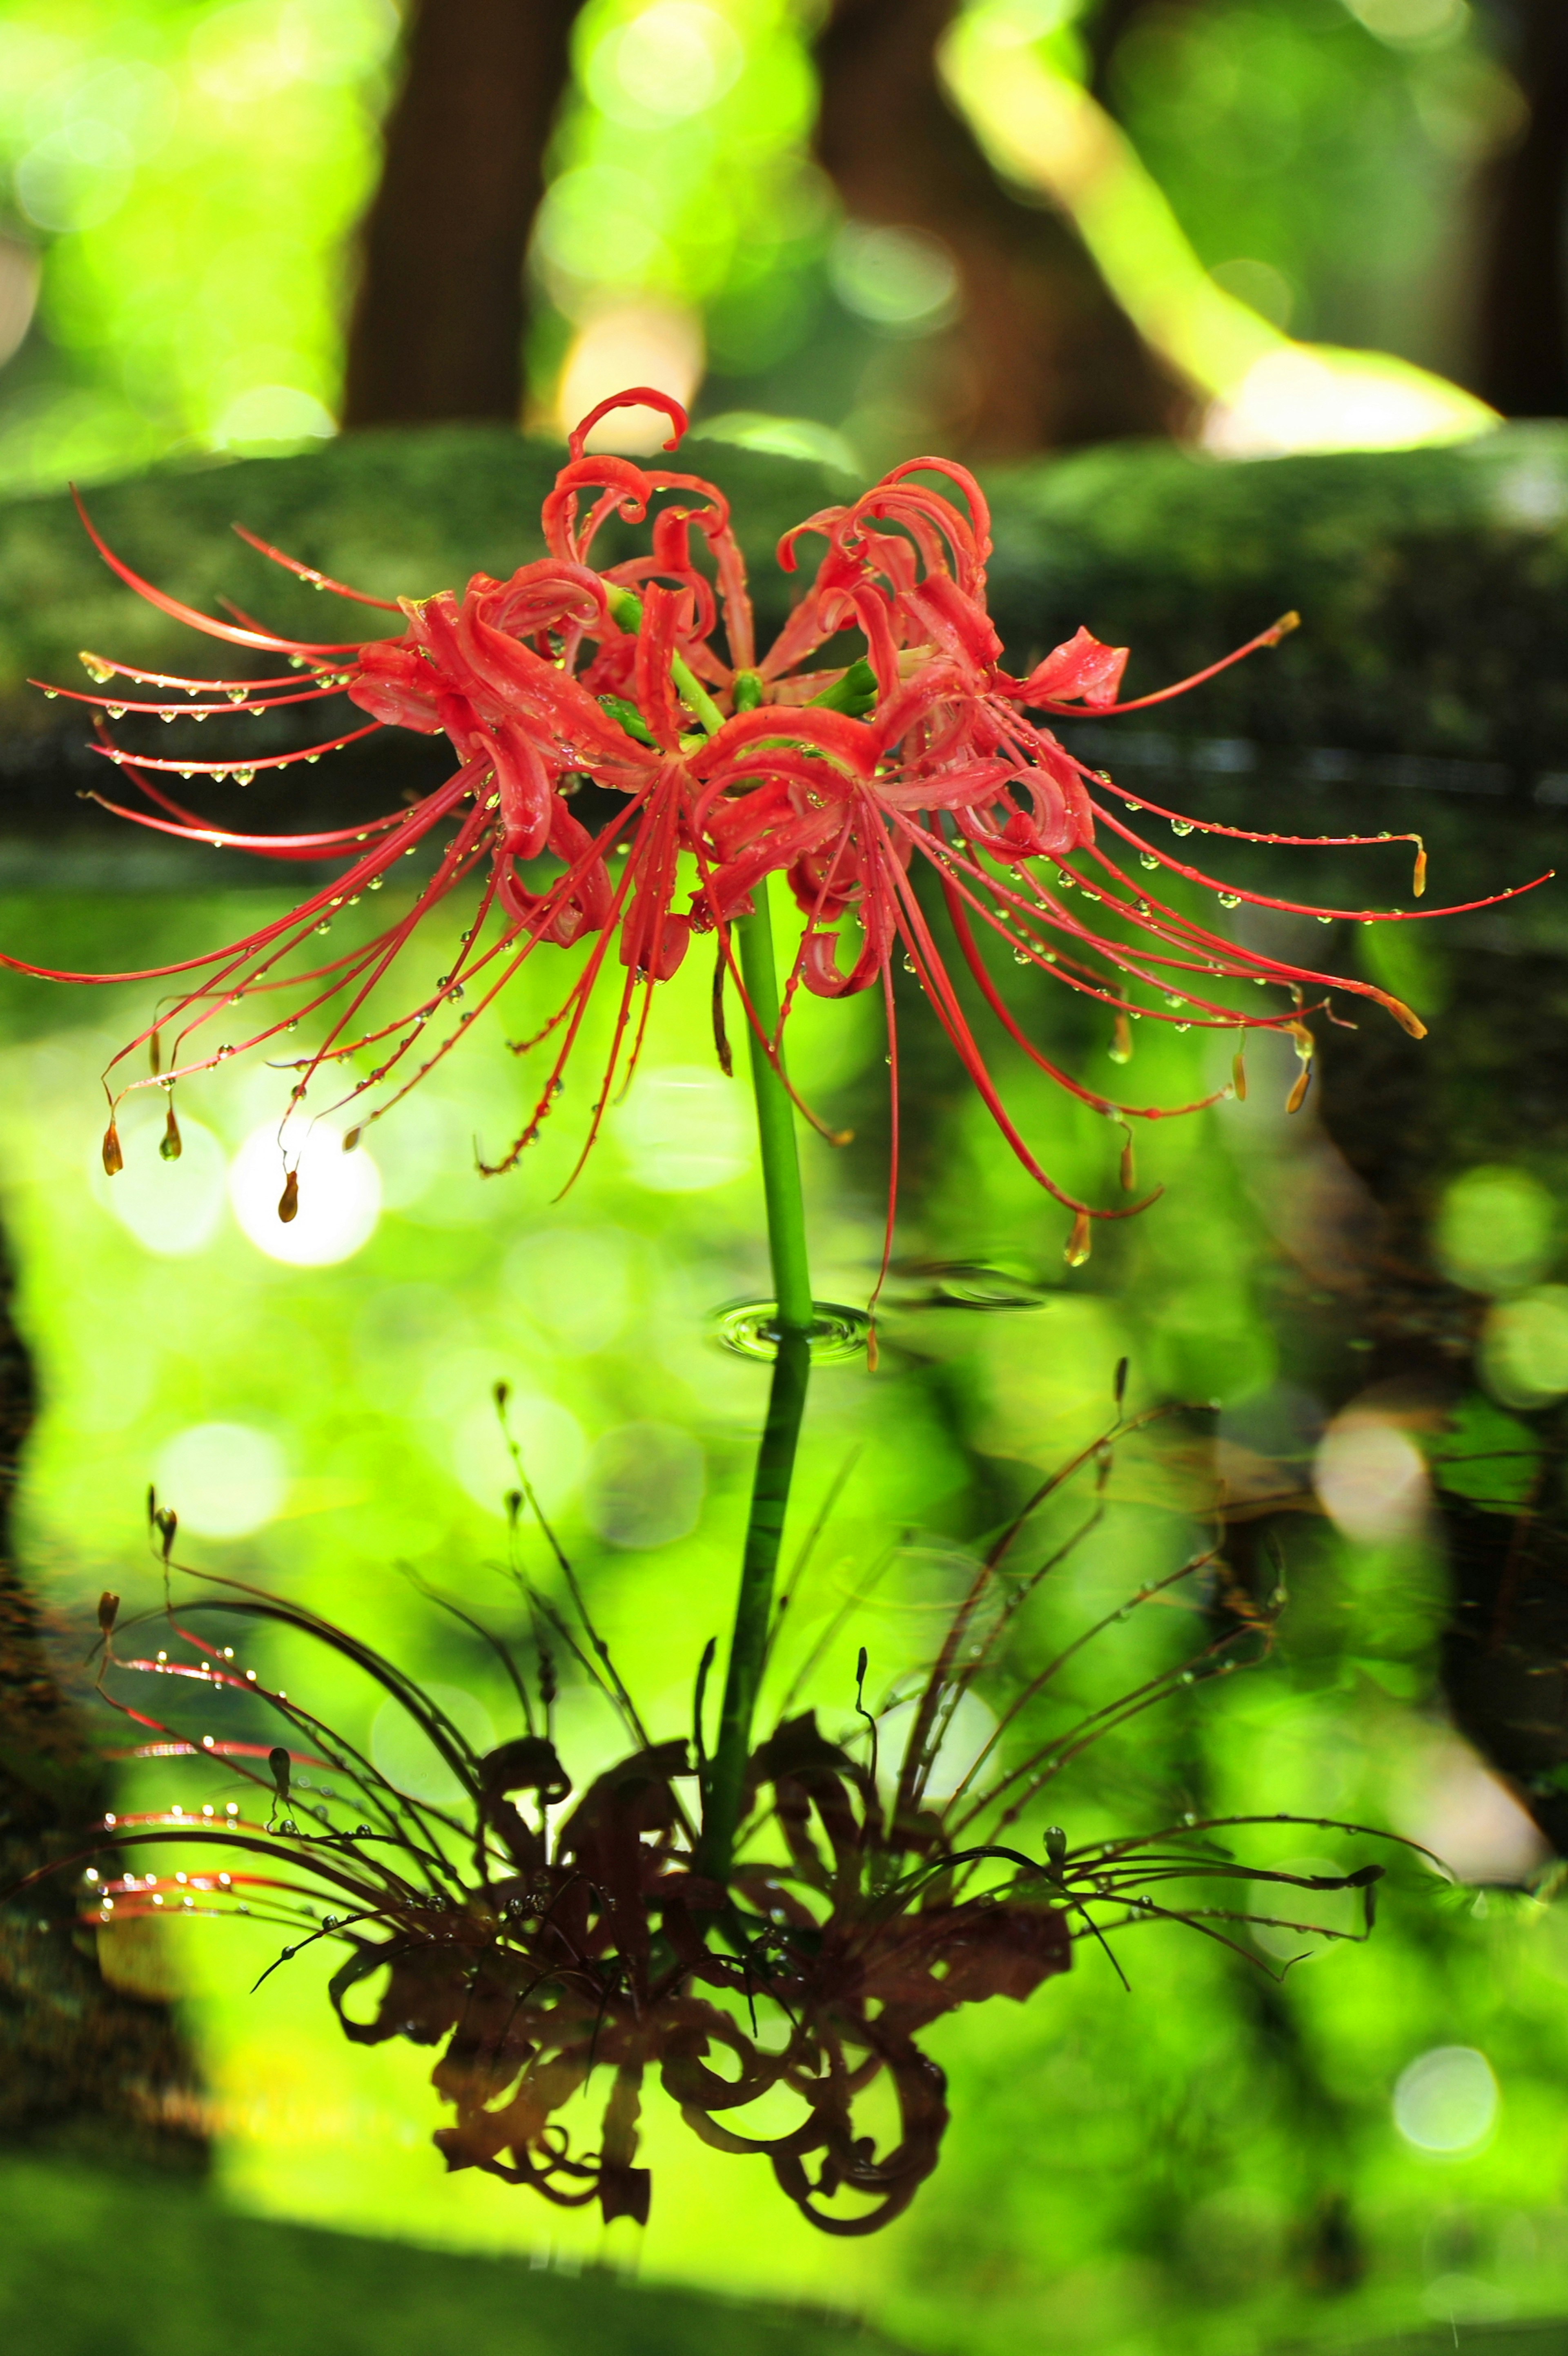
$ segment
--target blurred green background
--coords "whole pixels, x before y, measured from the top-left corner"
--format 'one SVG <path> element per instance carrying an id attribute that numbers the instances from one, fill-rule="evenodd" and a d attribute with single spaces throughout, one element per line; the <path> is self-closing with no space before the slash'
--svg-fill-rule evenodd
<path id="1" fill-rule="evenodd" d="M 405 24 L 386 0 L 0 7 L 0 944 L 51 965 L 115 969 L 172 961 L 288 905 L 272 882 L 122 846 L 77 822 L 85 763 L 23 682 L 81 637 L 133 654 L 125 602 L 85 569 L 58 491 L 130 475 L 101 493 L 139 560 L 193 594 L 259 595 L 218 531 L 230 512 L 400 591 L 534 552 L 528 510 L 563 418 L 629 380 L 690 393 L 709 435 L 691 461 L 780 520 L 917 445 L 1029 464 L 997 474 L 1000 603 L 1020 660 L 1036 628 L 1136 637 L 1147 686 L 1300 598 L 1318 629 L 1175 721 L 1124 743 L 1153 800 L 1300 832 L 1426 830 L 1435 899 L 1474 897 L 1541 872 L 1568 799 L 1568 729 L 1557 706 L 1568 468 L 1561 439 L 1493 414 L 1562 414 L 1561 293 L 1531 303 L 1509 278 L 1558 70 L 1544 12 L 1459 0 L 791 7 L 782 0 L 511 11 L 553 17 L 562 54 L 514 242 L 527 250 L 510 378 L 398 409 L 370 361 L 418 362 L 377 324 L 358 228 L 413 44 L 479 0 Z M 1493 1709 L 1464 1615 L 1472 1562 L 1561 1530 L 1561 1402 L 1568 1396 L 1562 1103 L 1566 924 L 1552 895 L 1421 932 L 1269 919 L 1268 947 L 1398 991 L 1435 1024 L 1421 1051 L 1368 1019 L 1288 1120 L 1294 1061 L 1263 1042 L 1244 1104 L 1139 1135 L 1139 1177 L 1166 1194 L 1068 1273 L 1060 1215 L 1010 1161 L 916 1002 L 901 1011 L 910 1095 L 898 1258 L 880 1372 L 819 1376 L 803 1458 L 803 1518 L 847 1469 L 796 1620 L 796 1658 L 845 1614 L 805 1689 L 836 1732 L 864 1642 L 884 1683 L 922 1656 L 978 1547 L 1040 1473 L 1082 1445 L 1125 1354 L 1135 1402 L 1186 1405 L 1117 1466 L 1104 1519 L 1041 1590 L 988 1706 L 1086 1622 L 1176 1565 L 1226 1502 L 1241 1574 L 1273 1581 L 1271 1544 L 1291 1591 L 1275 1657 L 1253 1675 L 1186 1697 L 1107 1746 L 1051 1796 L 1075 1839 L 1177 1810 L 1321 1813 L 1390 1826 L 1450 1858 L 1465 1886 L 1395 1868 L 1375 1939 L 1312 1955 L 1281 1979 L 1173 1929 L 1121 1946 L 1131 1996 L 1089 1949 L 1027 2006 L 959 2013 L 933 2037 L 955 2124 L 943 2165 L 898 2226 L 865 2245 L 816 2236 L 758 2170 L 700 2147 L 650 2103 L 654 2217 L 640 2248 L 474 2176 L 447 2179 L 430 2146 L 429 2056 L 351 2049 L 308 1957 L 244 1993 L 272 1951 L 260 1933 L 196 1922 L 101 1944 L 109 1987 L 149 2015 L 174 2006 L 196 2090 L 138 2131 L 89 2132 L 91 2086 L 8 2113 L 0 2311 L 43 2347 L 245 2346 L 175 2252 L 204 2239 L 248 2300 L 245 2325 L 307 2347 L 831 2345 L 860 2321 L 928 2351 L 1258 2351 L 1433 2340 L 1489 2349 L 1509 2325 L 1568 2314 L 1568 1933 L 1553 1901 L 1568 1649 L 1549 1626 L 1521 1672 L 1529 1704 Z M 181 1092 L 185 1151 L 157 1158 L 162 1105 L 123 1120 L 126 1168 L 102 1178 L 99 1072 L 147 1008 L 142 991 L 0 983 L 4 1215 L 40 1398 L 15 1515 L 52 1676 L 85 1707 L 77 1656 L 96 1594 L 157 1592 L 139 1526 L 147 1482 L 177 1505 L 192 1552 L 304 1598 L 418 1667 L 474 1730 L 514 1730 L 485 1654 L 421 1599 L 415 1577 L 507 1619 L 498 1376 L 608 1636 L 657 1734 L 686 1725 L 696 1655 L 724 1625 L 764 1379 L 717 1347 L 713 1312 L 764 1288 L 755 1157 L 745 1096 L 713 1068 L 706 975 L 689 969 L 661 993 L 645 1067 L 576 1188 L 555 1201 L 604 1019 L 524 1175 L 484 1183 L 473 1170 L 527 1115 L 525 1078 L 497 1027 L 351 1157 L 306 1169 L 305 1213 L 275 1217 L 279 1081 L 241 1061 Z M 794 1063 L 805 1092 L 856 1141 L 805 1148 L 818 1291 L 853 1302 L 873 1273 L 887 1176 L 884 1039 L 864 1001 L 801 1006 Z M 1125 1072 L 1094 1010 L 1004 974 L 1032 1033 L 1094 1084 L 1186 1102 L 1225 1076 L 1231 1044 L 1144 1025 Z M 1008 1101 L 1061 1178 L 1101 1196 L 1114 1187 L 1120 1137 L 998 1050 Z M 1399 901 L 1404 853 L 1235 853 L 1225 869 L 1288 898 Z M 1200 1593 L 1120 1622 L 1084 1655 L 1077 1707 L 1131 1687 L 1207 1625 Z M 431 1772 L 346 1670 L 288 1655 L 288 1683 L 410 1777 Z M 430 176 L 421 197 L 462 284 L 483 189 Z M 615 1734 L 583 1687 L 563 1697 L 563 1749 L 580 1783 L 612 1756 Z M 9 2019 L 39 1997 L 15 1912 L 5 1954 Z M 554 1002 L 542 964 L 517 989 L 507 1036 Z M 171 2140 L 210 2156 L 209 2190 L 178 2182 Z M 1064 1541 L 1085 1509 L 1070 1491 L 1039 1544 Z M 107 2244 L 145 2277 L 133 2296 L 104 2272 Z M 1301 1835 L 1271 1836 L 1259 1858 L 1301 1860 Z M 1312 1855 L 1360 1859 L 1364 1845 L 1311 1836 Z"/>

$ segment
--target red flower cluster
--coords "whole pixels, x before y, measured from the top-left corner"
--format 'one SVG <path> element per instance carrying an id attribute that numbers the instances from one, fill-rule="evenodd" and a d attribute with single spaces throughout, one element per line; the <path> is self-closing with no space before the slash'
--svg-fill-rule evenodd
<path id="1" fill-rule="evenodd" d="M 115 573 L 162 610 L 212 636 L 285 661 L 304 678 L 196 681 L 85 658 L 101 689 L 112 677 L 217 700 L 175 704 L 83 695 L 113 718 L 132 709 L 183 719 L 232 708 L 258 712 L 345 694 L 371 722 L 308 749 L 249 761 L 133 757 L 101 730 L 99 748 L 152 806 L 116 813 L 174 836 L 273 858 L 348 862 L 289 914 L 202 958 L 134 975 L 51 974 L 63 981 L 193 979 L 110 1069 L 150 1044 L 155 1076 L 112 1085 L 105 1163 L 120 1166 L 112 1109 L 128 1087 L 165 1086 L 236 1051 L 209 1044 L 214 1018 L 238 1000 L 270 1009 L 242 1044 L 259 1046 L 320 1013 L 321 1042 L 296 1065 L 295 1108 L 324 1069 L 344 1067 L 362 1130 L 450 1053 L 540 945 L 589 944 L 557 1012 L 532 1041 L 548 1060 L 532 1119 L 487 1173 L 513 1166 L 549 1110 L 613 948 L 624 969 L 612 1046 L 582 1151 L 640 1052 L 652 987 L 677 970 L 695 932 L 711 932 L 744 1000 L 728 932 L 765 875 L 782 871 L 805 922 L 784 994 L 784 1023 L 798 986 L 828 998 L 879 985 L 889 1022 L 896 1177 L 898 1069 L 892 961 L 901 954 L 1015 1155 L 1075 1217 L 1068 1258 L 1086 1257 L 1091 1220 L 1129 1215 L 1069 1194 L 1041 1167 L 1004 1107 L 916 882 L 916 859 L 933 871 L 964 966 L 1005 1032 L 1053 1081 L 1120 1122 L 1197 1108 L 1131 1107 L 1071 1078 L 1024 1033 L 986 964 L 983 936 L 1108 1010 L 1115 1061 L 1130 1053 L 1130 1019 L 1292 1033 L 1304 1066 L 1292 1107 L 1305 1095 L 1313 1040 L 1304 1019 L 1330 990 L 1376 1000 L 1420 1036 L 1410 1010 L 1367 981 L 1314 972 L 1238 945 L 1128 874 L 1105 846 L 1135 853 L 1150 874 L 1202 887 L 1221 901 L 1300 910 L 1300 905 L 1233 890 L 1136 830 L 1137 813 L 1241 841 L 1359 843 L 1386 837 L 1296 837 L 1218 826 L 1156 809 L 1082 764 L 1030 713 L 1107 715 L 1160 701 L 1283 637 L 1294 616 L 1161 696 L 1117 701 L 1126 654 L 1080 632 L 1021 679 L 1008 672 L 986 604 L 988 510 L 974 477 L 944 459 L 910 460 L 850 505 L 821 510 L 785 537 L 780 559 L 793 572 L 804 535 L 826 541 L 816 572 L 775 644 L 759 661 L 743 561 L 723 494 L 699 477 L 584 452 L 585 435 L 607 411 L 634 402 L 665 409 L 678 438 L 686 418 L 667 396 L 638 387 L 601 406 L 580 427 L 541 517 L 548 553 L 503 582 L 476 574 L 464 594 L 401 601 L 403 635 L 363 645 L 304 642 L 197 613 L 141 580 L 86 526 Z M 368 825 L 284 836 L 243 834 L 209 822 L 171 797 L 168 772 L 249 782 L 258 769 L 315 759 L 384 726 L 447 736 L 457 766 L 436 791 Z M 421 924 L 451 892 L 471 883 L 479 905 L 455 962 L 432 991 L 389 1021 L 369 1004 Z M 406 913 L 340 955 L 303 964 L 295 954 L 427 841 L 439 848 Z M 599 569 L 592 553 L 603 526 L 650 519 L 649 552 Z M 622 798 L 596 834 L 569 807 L 584 779 Z M 1226 1002 L 1226 984 L 1279 985 L 1288 1002 L 1259 1011 Z M 262 552 L 326 590 L 360 596 L 257 541 Z M 867 653 L 807 669 L 848 631 Z M 174 1031 L 174 1062 L 158 1072 L 161 1036 Z M 291 1167 L 281 1215 L 298 1202 Z"/>

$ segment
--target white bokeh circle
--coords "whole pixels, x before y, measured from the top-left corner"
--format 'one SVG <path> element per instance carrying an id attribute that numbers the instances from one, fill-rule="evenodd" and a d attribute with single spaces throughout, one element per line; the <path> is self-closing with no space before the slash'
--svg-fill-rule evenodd
<path id="1" fill-rule="evenodd" d="M 176 1160 L 165 1161 L 156 1147 L 163 1131 L 150 1128 L 126 1142 L 124 1167 L 112 1178 L 104 1173 L 96 1144 L 89 1173 L 94 1194 L 147 1251 L 163 1258 L 187 1258 L 200 1252 L 211 1241 L 222 1219 L 227 1197 L 227 1156 L 219 1138 L 200 1122 L 188 1120 L 180 1122 L 182 1151 Z"/>
<path id="2" fill-rule="evenodd" d="M 155 1461 L 154 1478 L 159 1499 L 177 1514 L 181 1526 L 201 1536 L 226 1538 L 248 1536 L 276 1517 L 290 1486 L 286 1462 L 279 1443 L 267 1432 L 238 1423 L 210 1422 L 187 1428 L 165 1445 Z"/>
<path id="3" fill-rule="evenodd" d="M 1378 1417 L 1351 1411 L 1330 1425 L 1317 1451 L 1313 1479 L 1321 1505 L 1339 1528 L 1353 1540 L 1375 1544 L 1409 1536 L 1422 1526 L 1430 1495 L 1426 1462 L 1415 1441 L 1402 1429 Z"/>
<path id="4" fill-rule="evenodd" d="M 362 1146 L 346 1153 L 341 1131 L 322 1121 L 300 1130 L 288 1147 L 291 1165 L 297 1155 L 298 1210 L 290 1223 L 279 1218 L 279 1205 L 285 1183 L 285 1163 L 275 1122 L 252 1130 L 234 1158 L 229 1173 L 229 1194 L 236 1218 L 250 1241 L 271 1258 L 302 1268 L 341 1263 L 363 1248 L 376 1229 L 381 1210 L 381 1183 L 378 1165 Z"/>
<path id="5" fill-rule="evenodd" d="M 1497 2079 L 1486 2056 L 1472 2047 L 1451 2045 L 1431 2050 L 1408 2065 L 1397 2082 L 1392 2099 L 1393 2118 L 1401 2135 L 1418 2149 L 1436 2154 L 1457 2155 L 1475 2149 L 1487 2139 L 1495 2123 L 1500 2098 Z"/>

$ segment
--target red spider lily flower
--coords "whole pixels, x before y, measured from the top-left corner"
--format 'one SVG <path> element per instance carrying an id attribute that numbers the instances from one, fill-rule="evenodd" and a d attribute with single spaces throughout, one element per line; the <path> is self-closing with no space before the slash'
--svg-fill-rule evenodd
<path id="1" fill-rule="evenodd" d="M 131 757 L 103 734 L 98 746 L 152 807 L 103 806 L 155 830 L 263 856 L 351 862 L 288 916 L 201 958 L 131 975 L 49 974 L 78 982 L 197 977 L 113 1064 L 150 1044 L 155 1069 L 112 1093 L 105 1166 L 120 1163 L 113 1110 L 126 1087 L 164 1087 L 236 1051 L 206 1044 L 222 1008 L 277 992 L 280 1010 L 243 1042 L 269 1044 L 316 1012 L 330 1014 L 323 1044 L 297 1066 L 296 1105 L 324 1066 L 374 1052 L 377 1067 L 349 1085 L 344 1104 L 395 1083 L 367 1119 L 377 1119 L 463 1037 L 542 940 L 561 946 L 598 934 L 585 969 L 545 1031 L 560 1043 L 533 1119 L 496 1169 L 511 1165 L 550 1107 L 612 937 L 627 969 L 602 1108 L 633 1022 L 635 993 L 677 970 L 693 924 L 673 907 L 678 861 L 694 851 L 686 747 L 705 740 L 672 681 L 678 673 L 700 716 L 720 720 L 699 675 L 725 689 L 734 675 L 707 645 L 722 608 L 727 643 L 739 664 L 751 663 L 754 637 L 743 564 L 722 494 L 696 477 L 582 455 L 585 434 L 610 409 L 645 401 L 667 409 L 677 438 L 686 420 L 677 404 L 642 387 L 603 404 L 580 427 L 543 514 L 549 554 L 502 583 L 478 574 L 460 599 L 448 592 L 420 602 L 368 599 L 245 534 L 263 552 L 316 585 L 406 616 L 403 636 L 362 646 L 304 641 L 197 613 L 136 575 L 83 521 L 119 578 L 174 618 L 236 645 L 283 658 L 309 679 L 194 681 L 84 657 L 101 688 L 116 677 L 214 699 L 178 705 L 79 695 L 116 719 L 132 708 L 181 719 L 231 708 L 258 712 L 343 692 L 370 716 L 367 726 L 298 751 L 247 761 Z M 451 777 L 408 809 L 360 827 L 261 837 L 214 825 L 176 799 L 163 780 L 171 772 L 250 782 L 259 769 L 310 761 L 386 725 L 446 736 L 459 763 Z M 367 1002 L 432 908 L 468 880 L 479 882 L 479 908 L 458 960 L 432 992 L 389 1023 L 362 1027 Z M 346 955 L 299 969 L 294 953 L 391 872 L 395 862 L 440 832 L 448 840 L 408 916 Z M 651 553 L 598 573 L 590 562 L 596 536 L 609 517 L 642 521 L 655 491 L 694 492 L 701 504 L 666 507 L 654 519 Z M 573 816 L 567 800 L 584 776 L 626 796 L 625 807 L 596 839 Z M 430 1023 L 476 985 L 478 998 L 432 1052 L 415 1053 Z M 543 890 L 531 887 L 520 869 L 548 852 L 562 870 Z M 720 596 L 693 556 L 693 531 L 706 542 Z M 174 1032 L 174 1062 L 163 1066 L 160 1036 Z M 613 881 L 606 854 L 630 854 Z"/>
<path id="2" fill-rule="evenodd" d="M 985 601 L 989 513 L 974 477 L 950 461 L 927 456 L 898 466 L 854 504 L 824 510 L 784 538 L 780 561 L 793 569 L 801 534 L 819 532 L 828 542 L 815 579 L 761 669 L 776 698 L 794 698 L 793 668 L 848 625 L 864 634 L 877 693 L 868 719 L 842 721 L 810 768 L 779 769 L 763 789 L 714 806 L 706 823 L 723 861 L 709 887 L 725 914 L 766 870 L 784 869 L 807 924 L 790 983 L 829 997 L 880 983 L 894 1046 L 892 956 L 901 950 L 1009 1146 L 1032 1176 L 1075 1214 L 1069 1260 L 1087 1257 L 1091 1221 L 1131 1215 L 1078 1200 L 1042 1170 L 1006 1113 L 912 878 L 917 851 L 935 871 L 960 954 L 993 1015 L 1034 1063 L 1077 1099 L 1123 1123 L 1200 1108 L 1134 1105 L 1083 1086 L 1042 1053 L 1008 1008 L 977 944 L 976 921 L 1026 963 L 1104 1004 L 1113 1015 L 1113 1059 L 1131 1057 L 1130 1021 L 1147 1016 L 1176 1026 L 1288 1032 L 1303 1065 L 1289 1108 L 1305 1099 L 1314 1044 L 1305 1015 L 1332 1010 L 1330 992 L 1374 1000 L 1417 1037 L 1424 1025 L 1392 995 L 1360 979 L 1321 972 L 1242 947 L 1151 894 L 1101 847 L 1103 831 L 1141 862 L 1211 892 L 1224 909 L 1244 903 L 1329 920 L 1406 918 L 1408 912 L 1322 907 L 1237 889 L 1151 843 L 1126 816 L 1153 807 L 1077 759 L 1025 710 L 1104 718 L 1168 700 L 1280 638 L 1297 623 L 1293 614 L 1194 677 L 1133 701 L 1118 699 L 1128 650 L 1104 646 L 1082 628 L 1021 680 L 1008 674 Z M 1256 843 L 1347 845 L 1401 840 L 1416 845 L 1414 894 L 1424 893 L 1426 855 L 1418 836 L 1303 836 L 1233 828 L 1157 809 L 1179 838 L 1197 832 Z M 1243 982 L 1282 987 L 1287 1004 L 1262 1012 L 1226 1002 L 1219 984 Z M 966 513 L 943 490 L 911 478 L 940 475 L 964 493 Z M 1239 1051 L 1232 1086 L 1199 1101 L 1246 1091 Z M 1516 895 L 1507 891 L 1465 905 L 1481 907 Z M 1130 1133 L 1123 1180 L 1134 1183 Z M 897 1047 L 892 1057 L 896 1165 Z"/>
<path id="3" fill-rule="evenodd" d="M 321 1013 L 325 1034 L 296 1067 L 293 1110 L 322 1072 L 356 1059 L 338 1103 L 359 1109 L 356 1138 L 451 1052 L 541 944 L 592 943 L 560 1007 L 519 1052 L 554 1043 L 533 1116 L 489 1173 L 514 1166 L 554 1103 L 613 946 L 624 969 L 610 1051 L 582 1151 L 591 1149 L 614 1082 L 636 1067 L 655 984 L 678 969 L 695 930 L 719 929 L 720 958 L 740 984 L 727 930 L 763 875 L 784 869 L 807 924 L 784 998 L 882 988 L 893 1076 L 890 1244 L 898 1162 L 897 1041 L 891 958 L 901 950 L 1012 1151 L 1074 1217 L 1069 1259 L 1086 1258 L 1092 1221 L 1131 1215 L 1069 1194 L 1043 1169 L 1006 1110 L 915 884 L 915 853 L 935 870 L 961 958 L 1004 1030 L 1060 1087 L 1121 1123 L 1197 1108 L 1133 1106 L 1075 1081 L 1023 1033 L 986 966 L 977 929 L 1112 1012 L 1114 1057 L 1127 1060 L 1132 1018 L 1290 1032 L 1309 1074 L 1310 1014 L 1335 991 L 1378 1000 L 1419 1035 L 1418 1020 L 1382 991 L 1243 949 L 1137 885 L 1101 847 L 1101 833 L 1220 898 L 1319 915 L 1372 916 L 1243 894 L 1150 844 L 1125 815 L 1147 807 L 1073 757 L 1027 710 L 1111 715 L 1180 692 L 1281 636 L 1292 618 L 1158 697 L 1117 701 L 1125 654 L 1080 632 L 1022 680 L 1007 673 L 985 600 L 989 516 L 973 477 L 941 458 L 908 461 L 850 506 L 824 510 L 786 536 L 780 557 L 792 569 L 803 532 L 827 541 L 816 577 L 773 646 L 759 662 L 744 566 L 723 494 L 699 477 L 584 452 L 589 428 L 618 405 L 662 406 L 678 441 L 685 413 L 667 397 L 635 387 L 584 419 L 542 512 L 548 553 L 502 583 L 485 575 L 422 601 L 368 599 L 245 534 L 264 553 L 322 588 L 405 616 L 402 635 L 366 644 L 307 642 L 198 613 L 139 578 L 86 526 L 116 575 L 171 616 L 305 675 L 201 682 L 83 658 L 101 689 L 115 676 L 212 701 L 174 704 L 83 695 L 112 719 L 133 708 L 176 718 L 233 708 L 258 712 L 346 693 L 368 723 L 303 750 L 247 761 L 131 757 L 103 733 L 99 746 L 151 807 L 103 804 L 138 825 L 260 856 L 349 862 L 288 915 L 204 957 L 133 975 L 51 974 L 77 981 L 180 980 L 173 1003 L 110 1066 L 149 1044 L 155 1071 L 117 1087 L 166 1087 L 236 1051 L 208 1043 L 222 1009 L 249 1000 L 277 1008 L 242 1043 L 261 1046 Z M 458 766 L 442 785 L 407 809 L 361 826 L 264 837 L 215 826 L 172 797 L 169 772 L 250 781 L 258 769 L 309 761 L 386 726 L 447 737 Z M 450 972 L 401 1014 L 383 1021 L 367 1010 L 427 915 L 460 885 L 477 887 L 478 908 Z M 298 951 L 432 839 L 442 847 L 408 914 L 351 951 L 301 967 Z M 657 493 L 648 552 L 600 571 L 592 559 L 607 521 L 645 522 Z M 567 806 L 582 777 L 623 797 L 623 808 L 593 836 Z M 1262 1012 L 1225 1004 L 1216 983 L 1280 984 L 1289 1004 Z M 870 661 L 805 669 L 828 639 L 851 626 L 863 633 Z M 1370 841 L 1262 834 L 1165 814 L 1175 829 L 1270 842 Z M 104 1164 L 121 1164 L 112 1092 Z M 523 870 L 545 854 L 559 871 L 540 887 Z M 699 881 L 684 912 L 675 905 L 683 864 Z M 293 1215 L 298 1183 L 290 1167 L 279 1213 Z M 915 476 L 935 473 L 963 495 L 964 504 Z M 160 1070 L 162 1037 L 173 1031 L 174 1061 Z"/>

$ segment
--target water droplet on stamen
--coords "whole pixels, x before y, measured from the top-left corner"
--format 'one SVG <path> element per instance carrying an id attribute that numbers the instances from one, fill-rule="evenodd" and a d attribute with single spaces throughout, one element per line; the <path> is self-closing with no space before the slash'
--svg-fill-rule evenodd
<path id="1" fill-rule="evenodd" d="M 1179 837 L 1189 836 L 1194 830 L 1194 822 L 1174 817 L 1170 821 L 1172 831 Z"/>

